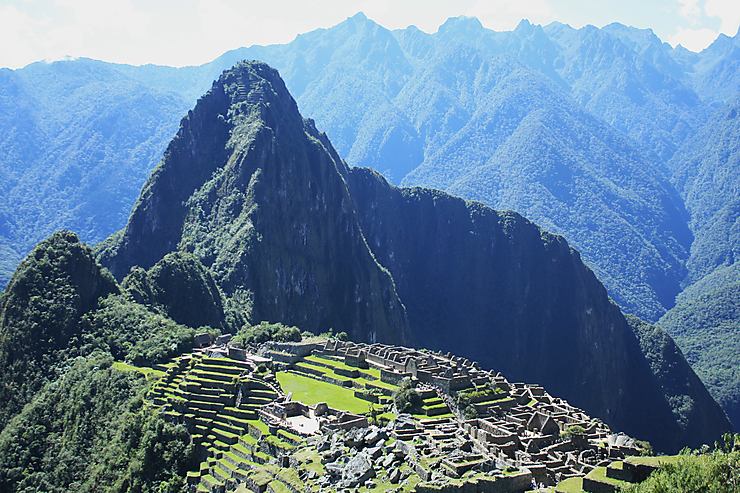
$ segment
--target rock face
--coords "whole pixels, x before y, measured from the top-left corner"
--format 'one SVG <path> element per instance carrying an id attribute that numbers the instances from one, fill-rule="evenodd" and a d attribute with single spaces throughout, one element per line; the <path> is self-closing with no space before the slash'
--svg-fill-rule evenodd
<path id="1" fill-rule="evenodd" d="M 602 285 L 563 238 L 550 234 L 513 212 L 500 212 L 438 192 L 419 188 L 401 189 L 389 185 L 378 173 L 364 169 L 351 170 L 349 186 L 357 204 L 366 238 L 379 260 L 390 270 L 408 314 L 412 343 L 465 355 L 516 379 L 537 382 L 612 425 L 640 437 L 648 437 L 658 448 L 675 450 L 685 443 L 701 444 L 729 428 L 727 420 L 670 339 L 663 333 L 654 349 L 652 337 L 638 337 L 617 306 L 612 303 Z M 674 416 L 676 399 L 690 403 L 692 416 Z M 654 364 L 644 356 L 653 350 L 661 354 L 668 349 L 672 356 Z M 674 384 L 667 390 L 666 374 Z"/>
<path id="2" fill-rule="evenodd" d="M 279 321 L 311 330 L 347 330 L 353 340 L 413 343 L 470 357 L 517 378 L 538 382 L 615 427 L 652 441 L 661 450 L 712 440 L 730 426 L 701 384 L 683 392 L 696 410 L 680 425 L 633 331 L 597 279 L 563 238 L 547 233 L 515 213 L 500 212 L 432 190 L 393 188 L 375 172 L 347 168 L 324 135 L 302 118 L 276 71 L 260 63 L 241 63 L 224 73 L 182 122 L 181 128 L 145 187 L 124 230 L 107 241 L 100 251 L 101 260 L 120 279 L 134 266 L 149 268 L 170 252 L 191 252 L 211 273 L 225 299 L 224 307 L 235 319 Z M 686 365 L 677 365 L 675 378 L 696 377 Z"/>
<path id="3" fill-rule="evenodd" d="M 344 178 L 348 170 L 324 135 L 318 132 L 311 121 L 304 121 L 276 71 L 265 65 L 243 63 L 224 73 L 182 122 L 180 130 L 144 188 L 124 232 L 110 240 L 102 252 L 102 261 L 120 279 L 134 266 L 148 268 L 169 252 L 180 250 L 194 253 L 211 271 L 217 283 L 244 319 L 281 321 L 310 330 L 340 328 L 360 340 L 405 341 L 407 327 L 405 311 L 398 298 L 391 275 L 376 261 L 363 236 Z"/>

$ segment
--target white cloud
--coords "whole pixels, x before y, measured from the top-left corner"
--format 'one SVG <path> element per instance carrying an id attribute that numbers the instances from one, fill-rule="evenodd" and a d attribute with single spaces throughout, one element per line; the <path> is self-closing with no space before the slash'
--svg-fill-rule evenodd
<path id="1" fill-rule="evenodd" d="M 737 32 L 740 21 L 740 1 L 736 0 L 705 0 L 705 4 L 704 8 L 706 15 L 710 17 L 719 18 L 720 22 L 720 31 L 729 35 L 733 35 Z"/>
<path id="2" fill-rule="evenodd" d="M 669 38 L 669 43 L 676 47 L 679 44 L 692 51 L 698 52 L 704 49 L 715 40 L 719 33 L 713 29 L 705 28 L 694 29 L 690 28 L 684 28 L 679 30 Z"/>
<path id="3" fill-rule="evenodd" d="M 675 46 L 679 44 L 693 51 L 701 51 L 714 41 L 721 32 L 731 36 L 736 33 L 740 22 L 740 1 L 736 0 L 678 0 L 680 15 L 689 22 L 689 27 L 680 27 L 669 37 L 668 41 Z"/>
<path id="4" fill-rule="evenodd" d="M 702 9 L 699 4 L 699 0 L 678 0 L 680 14 L 691 22 L 696 23 L 698 22 L 698 18 L 702 15 Z"/>

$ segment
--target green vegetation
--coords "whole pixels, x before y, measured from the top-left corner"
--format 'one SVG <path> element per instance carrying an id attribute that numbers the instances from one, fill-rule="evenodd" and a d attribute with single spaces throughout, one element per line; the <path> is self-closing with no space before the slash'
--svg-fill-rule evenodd
<path id="1" fill-rule="evenodd" d="M 618 488 L 622 488 L 626 487 L 630 485 L 628 482 L 608 477 L 607 476 L 607 468 L 603 466 L 595 468 L 590 472 L 585 477 L 599 482 L 614 486 Z"/>
<path id="2" fill-rule="evenodd" d="M 368 412 L 369 403 L 354 396 L 353 390 L 328 383 L 308 377 L 289 372 L 277 372 L 277 378 L 279 383 L 284 392 L 293 394 L 294 399 L 309 405 L 313 405 L 320 402 L 324 402 L 334 409 L 343 410 L 358 414 L 363 414 Z"/>
<path id="3" fill-rule="evenodd" d="M 655 466 L 664 465 L 670 463 L 676 463 L 681 461 L 686 456 L 682 455 L 675 455 L 671 456 L 634 456 L 626 458 L 624 461 L 632 464 L 639 465 L 646 465 Z"/>
<path id="4" fill-rule="evenodd" d="M 296 327 L 286 326 L 280 323 L 270 323 L 264 321 L 256 325 L 246 326 L 239 330 L 232 340 L 233 344 L 243 346 L 249 344 L 257 344 L 269 341 L 288 342 L 298 342 L 302 340 L 302 336 L 300 330 Z"/>
<path id="5" fill-rule="evenodd" d="M 555 491 L 557 493 L 582 493 L 583 478 L 579 477 L 575 477 L 566 479 L 557 484 Z"/>
<path id="6" fill-rule="evenodd" d="M 417 391 L 413 387 L 411 380 L 405 377 L 399 384 L 398 388 L 393 395 L 394 403 L 399 413 L 418 411 L 421 407 L 423 403 L 421 398 Z"/>
<path id="7" fill-rule="evenodd" d="M 679 456 L 668 458 L 645 458 L 629 459 L 637 463 L 659 463 L 661 467 L 645 481 L 625 489 L 630 493 L 668 493 L 672 492 L 693 493 L 735 493 L 740 491 L 740 435 L 731 435 L 727 434 L 713 451 L 702 453 L 685 453 Z"/>
<path id="8" fill-rule="evenodd" d="M 697 447 L 714 439 L 726 431 L 727 426 L 722 424 L 728 421 L 722 409 L 711 398 L 701 381 L 690 368 L 676 344 L 665 331 L 658 327 L 645 323 L 634 317 L 627 316 L 628 323 L 638 338 L 643 353 L 656 379 L 660 383 L 662 396 L 653 396 L 653 398 L 664 398 L 663 406 L 670 408 L 674 418 L 674 423 L 664 423 L 664 426 L 675 426 L 676 433 L 683 433 L 692 438 L 682 441 L 675 435 L 671 442 L 665 441 L 658 449 L 664 451 L 676 451 L 687 445 Z M 696 419 L 700 410 L 710 420 L 708 424 L 702 425 Z M 650 436 L 647 431 L 636 435 L 641 436 Z"/>
<path id="9" fill-rule="evenodd" d="M 736 429 L 740 428 L 740 350 L 740 332 L 739 328 L 740 308 L 738 301 L 740 297 L 740 261 L 731 265 L 719 267 L 689 287 L 677 298 L 675 307 L 660 319 L 659 325 L 674 338 L 682 350 L 687 360 L 705 384 L 712 395 L 726 412 Z"/>
<path id="10" fill-rule="evenodd" d="M 76 358 L 62 377 L 45 385 L 0 434 L 0 490 L 7 493 L 39 491 L 58 493 L 70 491 L 95 493 L 106 492 L 174 493 L 182 490 L 186 470 L 192 466 L 193 454 L 189 435 L 184 427 L 170 424 L 143 404 L 142 398 L 148 386 L 140 371 L 120 371 L 109 356 L 97 352 L 86 358 Z"/>
<path id="11" fill-rule="evenodd" d="M 210 272 L 195 255 L 183 252 L 174 252 L 166 255 L 147 271 L 140 267 L 135 267 L 122 282 L 122 286 L 129 294 L 133 300 L 172 319 L 180 324 L 195 328 L 204 326 L 225 329 L 227 324 L 220 292 Z"/>
<path id="12" fill-rule="evenodd" d="M 198 330 L 178 324 L 164 315 L 149 310 L 143 305 L 130 301 L 125 294 L 109 296 L 101 300 L 99 308 L 84 315 L 82 322 L 85 331 L 82 339 L 83 343 L 92 346 L 104 346 L 118 359 L 122 359 L 139 366 L 149 366 L 180 354 L 191 348 L 195 334 L 202 331 L 209 331 L 215 334 L 217 330 L 204 328 Z"/>
<path id="13" fill-rule="evenodd" d="M 163 371 L 148 367 L 144 367 L 134 366 L 120 361 L 116 361 L 110 366 L 115 370 L 123 372 L 138 372 L 145 376 L 146 379 L 150 381 L 156 380 L 164 376 L 165 372 Z"/>
<path id="14" fill-rule="evenodd" d="M 190 435 L 184 427 L 168 424 L 148 406 L 142 405 L 142 397 L 150 382 L 163 374 L 149 366 L 191 348 L 196 329 L 178 324 L 163 314 L 132 301 L 130 293 L 121 289 L 110 275 L 96 263 L 91 251 L 71 233 L 59 232 L 40 244 L 21 265 L 0 300 L 0 396 L 0 490 L 12 492 L 43 491 L 92 491 L 173 492 L 182 490 L 185 470 L 191 467 L 192 448 Z"/>
<path id="15" fill-rule="evenodd" d="M 0 430 L 44 384 L 59 375 L 66 360 L 81 353 L 83 331 L 80 326 L 80 320 L 87 311 L 95 309 L 99 298 L 118 290 L 113 278 L 96 264 L 91 251 L 72 233 L 60 232 L 41 242 L 19 267 L 0 300 L 0 373 L 3 377 L 0 381 Z"/>
<path id="16" fill-rule="evenodd" d="M 580 435 L 586 432 L 585 431 L 585 430 L 582 426 L 578 425 L 572 425 L 566 427 L 561 434 L 561 437 L 566 438 L 567 438 L 574 435 Z"/>

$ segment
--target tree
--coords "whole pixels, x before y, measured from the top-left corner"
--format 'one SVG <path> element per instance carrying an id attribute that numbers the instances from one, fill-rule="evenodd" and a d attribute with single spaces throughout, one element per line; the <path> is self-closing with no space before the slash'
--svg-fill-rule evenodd
<path id="1" fill-rule="evenodd" d="M 414 387 L 410 378 L 405 378 L 400 381 L 398 389 L 393 394 L 394 403 L 399 413 L 400 412 L 410 412 L 420 408 L 422 403 L 422 399 Z"/>

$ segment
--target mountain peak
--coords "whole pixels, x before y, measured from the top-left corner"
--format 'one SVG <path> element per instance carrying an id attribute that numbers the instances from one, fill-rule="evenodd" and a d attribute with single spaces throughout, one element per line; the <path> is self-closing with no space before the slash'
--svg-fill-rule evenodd
<path id="1" fill-rule="evenodd" d="M 522 18 L 515 29 L 517 31 L 523 31 L 532 29 L 534 26 L 528 19 Z"/>
<path id="2" fill-rule="evenodd" d="M 358 12 L 352 16 L 347 18 L 347 21 L 359 23 L 361 22 L 365 22 L 369 21 L 369 19 L 364 12 L 360 11 Z"/>
<path id="3" fill-rule="evenodd" d="M 467 32 L 483 30 L 484 28 L 480 21 L 477 17 L 461 16 L 448 18 L 439 28 L 437 33 L 452 32 Z"/>
<path id="4" fill-rule="evenodd" d="M 356 30 L 371 29 L 375 27 L 385 29 L 367 16 L 364 12 L 361 11 L 347 18 L 336 26 L 335 27 L 345 26 L 345 28 L 352 30 Z"/>
<path id="5" fill-rule="evenodd" d="M 277 99 L 293 100 L 277 70 L 262 62 L 254 60 L 243 60 L 221 74 L 221 76 L 213 83 L 213 88 L 220 88 L 229 98 L 232 106 L 242 103 L 253 105 L 260 103 L 268 103 Z"/>

